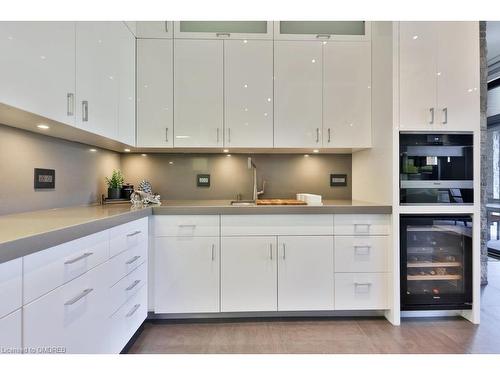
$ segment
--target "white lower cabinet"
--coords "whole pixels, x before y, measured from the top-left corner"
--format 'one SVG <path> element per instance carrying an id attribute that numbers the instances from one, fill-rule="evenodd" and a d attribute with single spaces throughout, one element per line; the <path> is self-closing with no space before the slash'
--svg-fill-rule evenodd
<path id="1" fill-rule="evenodd" d="M 254 237 L 221 237 L 221 312 L 277 311 L 277 253 L 276 249 L 277 243 L 275 236 L 258 236 Z"/>
<path id="2" fill-rule="evenodd" d="M 334 310 L 334 253 L 332 236 L 279 236 L 278 241 L 278 311 Z"/>
<path id="3" fill-rule="evenodd" d="M 22 259 L 18 258 L 4 263 L 0 263 L 0 318 L 8 314 L 22 306 Z"/>
<path id="4" fill-rule="evenodd" d="M 388 281 L 387 274 L 383 273 L 335 273 L 335 306 L 336 310 L 379 310 L 388 308 Z"/>
<path id="5" fill-rule="evenodd" d="M 177 237 L 159 237 L 155 239 L 155 313 L 196 313 L 219 312 L 219 269 L 220 265 L 219 242 L 219 237 L 199 237 L 179 236 Z"/>
<path id="6" fill-rule="evenodd" d="M 19 353 L 22 348 L 22 313 L 21 309 L 19 309 L 0 319 L 0 354 L 10 354 Z"/>

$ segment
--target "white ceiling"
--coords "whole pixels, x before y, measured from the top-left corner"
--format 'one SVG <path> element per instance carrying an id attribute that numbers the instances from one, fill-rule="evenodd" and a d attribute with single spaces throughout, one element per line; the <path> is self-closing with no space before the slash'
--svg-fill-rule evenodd
<path id="1" fill-rule="evenodd" d="M 487 56 L 487 60 L 489 61 L 496 57 L 500 56 L 500 21 L 487 21 L 487 30 L 486 34 L 487 42 L 487 50 L 488 48 Z"/>

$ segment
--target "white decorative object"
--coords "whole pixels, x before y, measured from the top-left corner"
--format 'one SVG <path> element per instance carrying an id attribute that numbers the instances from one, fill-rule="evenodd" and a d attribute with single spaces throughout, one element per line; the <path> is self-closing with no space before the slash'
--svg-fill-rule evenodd
<path id="1" fill-rule="evenodd" d="M 307 203 L 307 205 L 316 206 L 321 206 L 323 205 L 322 200 L 322 196 L 320 195 L 305 193 L 299 193 L 296 195 L 296 199 L 299 200 L 303 201 Z"/>

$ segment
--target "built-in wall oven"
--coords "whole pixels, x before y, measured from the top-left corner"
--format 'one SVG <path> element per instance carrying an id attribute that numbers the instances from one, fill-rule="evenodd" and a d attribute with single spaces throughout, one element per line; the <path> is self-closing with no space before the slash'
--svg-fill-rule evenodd
<path id="1" fill-rule="evenodd" d="M 472 220 L 471 216 L 409 215 L 402 215 L 400 225 L 401 310 L 455 310 L 470 309 L 472 305 Z"/>
<path id="2" fill-rule="evenodd" d="M 400 203 L 404 205 L 453 204 L 473 204 L 473 134 L 458 134 L 454 133 L 442 134 L 400 133 Z"/>

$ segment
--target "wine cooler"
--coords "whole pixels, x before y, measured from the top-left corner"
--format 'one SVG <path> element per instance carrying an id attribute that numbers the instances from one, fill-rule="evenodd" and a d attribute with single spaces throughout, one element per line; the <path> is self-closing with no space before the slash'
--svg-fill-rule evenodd
<path id="1" fill-rule="evenodd" d="M 415 310 L 447 310 L 468 309 L 472 308 L 472 218 L 468 216 L 440 216 L 402 215 L 400 228 L 401 270 L 401 307 L 402 311 Z"/>

